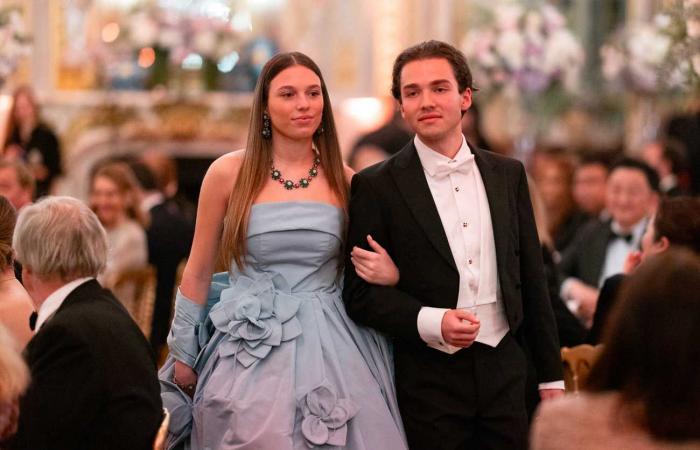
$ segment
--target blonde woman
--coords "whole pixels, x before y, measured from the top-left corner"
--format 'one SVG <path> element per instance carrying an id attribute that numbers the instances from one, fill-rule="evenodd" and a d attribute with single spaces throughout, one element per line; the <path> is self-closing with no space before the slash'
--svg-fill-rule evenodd
<path id="1" fill-rule="evenodd" d="M 19 412 L 18 407 L 19 398 L 26 388 L 28 384 L 29 378 L 28 370 L 20 354 L 16 349 L 16 343 L 9 333 L 0 324 L 0 449 L 5 448 L 3 443 L 16 432 Z"/>
<path id="2" fill-rule="evenodd" d="M 402 450 L 406 449 L 396 402 L 387 342 L 375 332 L 356 326 L 347 316 L 342 300 L 340 277 L 350 170 L 343 166 L 327 90 L 318 66 L 304 54 L 294 52 L 274 56 L 264 67 L 255 90 L 247 148 L 214 161 L 203 181 L 193 245 L 176 301 L 175 315 L 169 341 L 172 358 L 161 372 L 164 405 L 172 412 L 169 446 L 186 441 L 186 448 L 230 450 L 256 449 L 299 450 L 317 446 L 355 450 Z M 399 277 L 394 265 L 375 243 L 377 264 L 367 275 L 378 284 L 395 282 Z M 211 277 L 218 249 L 230 272 Z"/>
<path id="3" fill-rule="evenodd" d="M 90 193 L 90 206 L 107 232 L 108 248 L 109 246 L 107 264 L 97 280 L 105 287 L 112 289 L 117 297 L 128 309 L 132 309 L 133 286 L 125 286 L 121 289 L 114 290 L 114 286 L 120 273 L 129 269 L 135 269 L 143 267 L 147 264 L 148 254 L 146 235 L 144 227 L 146 220 L 139 208 L 139 197 L 138 184 L 131 169 L 126 163 L 118 162 L 112 162 L 99 167 L 92 178 Z"/>

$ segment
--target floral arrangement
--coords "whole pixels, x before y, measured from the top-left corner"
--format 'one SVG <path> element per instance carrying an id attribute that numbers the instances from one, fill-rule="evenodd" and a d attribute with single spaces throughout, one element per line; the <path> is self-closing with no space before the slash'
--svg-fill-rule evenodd
<path id="1" fill-rule="evenodd" d="M 479 18 L 479 26 L 468 32 L 463 40 L 462 47 L 472 69 L 476 86 L 487 91 L 504 89 L 508 92 L 529 96 L 540 94 L 555 88 L 570 92 L 577 90 L 580 73 L 585 61 L 585 53 L 579 42 L 567 27 L 566 19 L 554 6 L 547 4 L 529 7 L 515 2 L 500 2 L 494 7 L 485 9 Z"/>
<path id="2" fill-rule="evenodd" d="M 659 13 L 648 23 L 635 23 L 616 31 L 600 50 L 603 76 L 613 87 L 625 89 L 644 94 L 681 93 L 700 88 L 700 0 L 679 1 Z"/>
<path id="3" fill-rule="evenodd" d="M 221 18 L 202 15 L 193 15 L 174 9 L 165 8 L 149 3 L 121 13 L 115 19 L 114 14 L 106 13 L 100 40 L 91 48 L 91 52 L 101 65 L 106 73 L 120 76 L 133 73 L 133 64 L 135 60 L 141 68 L 148 71 L 147 86 L 152 87 L 166 84 L 180 68 L 200 71 L 204 83 L 208 89 L 215 89 L 218 77 L 217 64 L 226 59 L 234 60 L 228 67 L 232 68 L 238 58 L 237 50 L 241 47 L 241 37 L 229 21 Z"/>
<path id="4" fill-rule="evenodd" d="M 146 6 L 135 10 L 121 17 L 119 25 L 122 31 L 113 44 L 137 51 L 149 47 L 167 51 L 172 62 L 176 64 L 182 63 L 186 56 L 192 53 L 196 53 L 203 57 L 216 61 L 238 49 L 240 40 L 238 33 L 234 31 L 229 22 L 218 18 L 203 16 L 193 16 L 154 6 Z"/>
<path id="5" fill-rule="evenodd" d="M 30 42 L 30 38 L 25 29 L 24 23 L 21 11 L 16 7 L 4 8 L 0 10 L 0 86 L 3 84 L 4 80 L 14 73 L 22 57 L 27 56 L 30 52 L 31 47 Z"/>

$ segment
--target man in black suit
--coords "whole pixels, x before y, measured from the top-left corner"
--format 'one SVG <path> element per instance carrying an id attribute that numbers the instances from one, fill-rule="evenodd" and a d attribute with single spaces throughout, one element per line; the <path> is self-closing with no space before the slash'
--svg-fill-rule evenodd
<path id="1" fill-rule="evenodd" d="M 394 337 L 395 376 L 399 405 L 411 449 L 517 449 L 526 447 L 527 421 L 525 406 L 526 354 L 534 361 L 543 399 L 563 394 L 561 366 L 555 323 L 547 293 L 540 246 L 535 226 L 524 169 L 519 162 L 469 146 L 460 128 L 461 115 L 471 106 L 471 75 L 464 55 L 448 44 L 431 40 L 403 51 L 394 64 L 392 93 L 398 101 L 404 118 L 416 133 L 416 138 L 390 159 L 356 174 L 352 183 L 344 298 L 349 315 L 355 320 Z M 401 273 L 397 286 L 385 287 L 368 284 L 358 276 L 351 260 L 361 264 L 370 235 L 386 248 Z"/>
<path id="2" fill-rule="evenodd" d="M 653 169 L 643 162 L 628 158 L 623 158 L 616 162 L 611 169 L 606 186 L 606 208 L 611 217 L 607 221 L 593 220 L 582 227 L 576 239 L 567 250 L 563 252 L 559 267 L 564 279 L 560 291 L 561 296 L 570 308 L 584 323 L 589 324 L 594 314 L 599 293 L 598 289 L 605 279 L 621 272 L 626 258 L 630 252 L 639 250 L 641 239 L 646 227 L 648 219 L 657 206 L 659 183 L 657 174 Z"/>
<path id="3" fill-rule="evenodd" d="M 12 449 L 72 450 L 117 449 L 144 450 L 152 448 L 154 437 L 162 419 L 162 408 L 155 361 L 145 338 L 127 312 L 111 293 L 100 286 L 95 277 L 105 264 L 107 252 L 106 235 L 94 213 L 78 200 L 65 197 L 48 197 L 20 211 L 13 244 L 23 269 L 25 287 L 33 298 L 38 315 L 33 318 L 36 334 L 28 344 L 25 354 L 31 373 L 31 383 L 20 404 L 20 415 L 18 431 L 11 444 Z"/>
<path id="4" fill-rule="evenodd" d="M 150 222 L 146 231 L 147 235 L 149 263 L 156 268 L 156 286 L 155 299 L 150 340 L 154 352 L 158 356 L 166 342 L 169 330 L 173 304 L 174 292 L 178 268 L 181 262 L 188 257 L 193 237 L 193 224 L 189 221 L 177 202 L 167 197 L 157 184 L 153 173 L 147 165 L 138 161 L 133 161 L 131 167 L 144 193 L 141 204 L 141 209 L 149 214 Z"/>

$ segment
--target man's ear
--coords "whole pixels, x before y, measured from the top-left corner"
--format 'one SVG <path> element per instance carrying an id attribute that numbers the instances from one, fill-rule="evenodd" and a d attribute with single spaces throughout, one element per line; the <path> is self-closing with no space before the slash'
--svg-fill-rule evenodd
<path id="1" fill-rule="evenodd" d="M 471 106 L 472 104 L 472 91 L 470 88 L 466 88 L 464 92 L 461 94 L 462 98 L 461 107 L 462 113 L 466 112 Z"/>

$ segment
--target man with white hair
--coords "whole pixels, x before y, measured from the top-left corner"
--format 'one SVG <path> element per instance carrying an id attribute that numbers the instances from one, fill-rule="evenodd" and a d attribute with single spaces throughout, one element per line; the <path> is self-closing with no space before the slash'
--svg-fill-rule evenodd
<path id="1" fill-rule="evenodd" d="M 35 325 L 36 333 L 28 345 L 25 353 L 31 374 L 31 384 L 21 400 L 18 432 L 9 446 L 13 449 L 73 450 L 90 449 L 150 449 L 162 418 L 162 410 L 156 364 L 147 341 L 123 307 L 108 290 L 103 289 L 94 278 L 105 265 L 107 249 L 105 232 L 94 213 L 80 201 L 66 197 L 48 197 L 23 209 L 18 218 L 13 241 L 17 257 L 22 264 L 25 287 L 32 297 L 38 314 Z"/>

